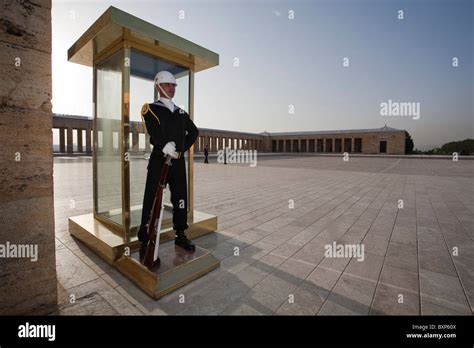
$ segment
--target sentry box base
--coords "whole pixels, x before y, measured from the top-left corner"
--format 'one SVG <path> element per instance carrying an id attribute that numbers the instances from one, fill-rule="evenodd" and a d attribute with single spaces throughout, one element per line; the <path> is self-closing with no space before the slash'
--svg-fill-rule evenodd
<path id="1" fill-rule="evenodd" d="M 130 256 L 123 255 L 116 261 L 116 266 L 120 272 L 124 274 L 152 298 L 157 299 L 183 286 L 213 270 L 219 266 L 220 262 L 207 250 L 196 246 L 196 250 L 191 252 L 177 246 L 172 241 L 160 245 L 159 254 L 161 264 L 158 269 L 150 270 L 138 261 L 138 251 L 133 252 Z"/>
<path id="2" fill-rule="evenodd" d="M 114 266 L 150 296 L 156 299 L 186 284 L 218 267 L 220 263 L 209 251 L 198 246 L 194 252 L 189 252 L 174 245 L 174 231 L 171 226 L 163 228 L 160 235 L 160 251 L 161 267 L 152 272 L 138 262 L 138 252 L 139 242 L 135 234 L 129 243 L 125 243 L 123 237 L 111 228 L 99 221 L 91 213 L 69 218 L 69 232 L 108 263 Z M 193 214 L 188 220 L 189 227 L 186 231 L 186 235 L 190 240 L 217 231 L 217 217 L 212 215 L 201 212 L 195 210 Z"/>
<path id="3" fill-rule="evenodd" d="M 124 242 L 124 238 L 112 228 L 94 218 L 93 213 L 68 218 L 69 220 L 69 232 L 106 261 L 110 264 L 113 265 L 117 259 L 125 253 L 125 248 L 129 247 L 131 251 L 138 249 L 139 242 L 135 232 L 128 243 Z M 189 228 L 186 230 L 186 234 L 189 239 L 194 239 L 207 234 L 217 231 L 217 216 L 201 212 L 195 210 L 192 216 L 188 216 L 188 224 Z M 162 226 L 160 237 L 160 244 L 174 239 L 174 230 L 169 226 Z"/>

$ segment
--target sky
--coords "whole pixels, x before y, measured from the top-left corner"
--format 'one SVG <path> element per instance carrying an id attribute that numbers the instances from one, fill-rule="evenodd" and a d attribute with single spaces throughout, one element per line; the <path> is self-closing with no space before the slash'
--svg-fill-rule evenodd
<path id="1" fill-rule="evenodd" d="M 446 142 L 474 138 L 473 65 L 473 0 L 325 0 L 259 1 L 230 0 L 156 1 L 125 0 L 121 1 L 53 1 L 52 15 L 53 55 L 53 113 L 92 116 L 92 68 L 67 62 L 67 50 L 109 6 L 113 6 L 178 35 L 219 54 L 220 65 L 195 74 L 195 98 L 194 121 L 198 127 L 250 132 L 276 132 L 379 128 L 385 125 L 406 130 L 412 135 L 416 149 L 428 149 L 440 146 Z M 389 116 L 381 114 L 381 104 L 390 102 L 394 105 L 398 103 L 411 103 L 419 107 L 419 115 Z M 453 66 L 453 58 L 457 58 L 457 66 Z"/>

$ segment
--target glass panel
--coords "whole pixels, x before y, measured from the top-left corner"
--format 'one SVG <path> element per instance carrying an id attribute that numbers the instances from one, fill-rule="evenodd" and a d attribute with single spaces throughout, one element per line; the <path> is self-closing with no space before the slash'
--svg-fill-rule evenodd
<path id="1" fill-rule="evenodd" d="M 98 148 L 96 149 L 97 167 L 97 214 L 111 220 L 122 226 L 122 205 L 121 182 L 121 158 L 119 142 L 121 135 L 121 115 L 122 93 L 122 75 L 121 68 L 123 51 L 119 51 L 105 61 L 97 66 L 97 102 L 96 124 L 98 135 Z"/>
<path id="2" fill-rule="evenodd" d="M 142 206 L 146 180 L 148 160 L 153 147 L 149 142 L 149 137 L 145 137 L 145 126 L 141 118 L 141 108 L 144 103 L 150 103 L 157 99 L 158 96 L 153 83 L 156 73 L 162 70 L 167 70 L 174 74 L 178 84 L 173 102 L 188 112 L 189 108 L 189 70 L 185 68 L 134 49 L 132 49 L 131 54 L 130 102 L 131 139 L 129 153 L 131 154 L 130 159 L 130 194 L 131 228 L 139 227 L 141 220 Z M 165 209 L 163 216 L 163 224 L 166 226 L 172 226 L 172 210 L 169 187 L 168 186 L 164 197 Z M 145 142 L 148 143 L 149 148 L 147 153 Z M 186 167 L 188 171 L 188 165 L 186 160 Z"/>

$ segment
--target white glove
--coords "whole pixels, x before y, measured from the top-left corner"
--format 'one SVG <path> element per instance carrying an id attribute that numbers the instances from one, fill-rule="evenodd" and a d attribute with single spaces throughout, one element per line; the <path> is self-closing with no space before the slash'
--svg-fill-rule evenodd
<path id="1" fill-rule="evenodd" d="M 178 157 L 178 153 L 176 151 L 176 146 L 174 142 L 169 142 L 164 146 L 163 151 L 164 155 L 168 155 L 175 159 L 179 158 Z"/>

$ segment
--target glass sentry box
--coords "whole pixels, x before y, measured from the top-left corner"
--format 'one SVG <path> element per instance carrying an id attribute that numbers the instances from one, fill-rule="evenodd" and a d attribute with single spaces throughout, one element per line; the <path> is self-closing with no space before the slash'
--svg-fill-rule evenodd
<path id="1" fill-rule="evenodd" d="M 178 86 L 173 101 L 193 118 L 194 73 L 219 65 L 219 56 L 215 53 L 114 7 L 109 7 L 67 52 L 69 61 L 92 67 L 93 71 L 93 213 L 69 218 L 69 231 L 108 262 L 116 266 L 151 296 L 157 298 L 175 288 L 160 289 L 160 277 L 173 275 L 173 269 L 179 267 L 181 274 L 188 263 L 199 269 L 190 269 L 187 281 L 196 278 L 195 273 L 203 274 L 218 266 L 218 261 L 200 247 L 194 255 L 185 255 L 164 243 L 175 238 L 172 226 L 172 207 L 168 188 L 164 197 L 165 207 L 160 238 L 163 247 L 164 265 L 160 271 L 152 272 L 142 267 L 133 257 L 138 246 L 137 234 L 140 223 L 148 160 L 152 149 L 146 129 L 141 117 L 141 107 L 146 102 L 150 103 L 158 98 L 153 80 L 158 71 L 167 70 L 175 76 Z M 217 230 L 217 216 L 194 210 L 193 153 L 192 146 L 186 155 L 188 198 L 188 238 L 195 238 Z M 206 260 L 200 268 L 196 258 Z M 183 281 L 172 277 L 165 282 Z M 170 259 L 169 264 L 165 263 L 167 255 Z"/>

